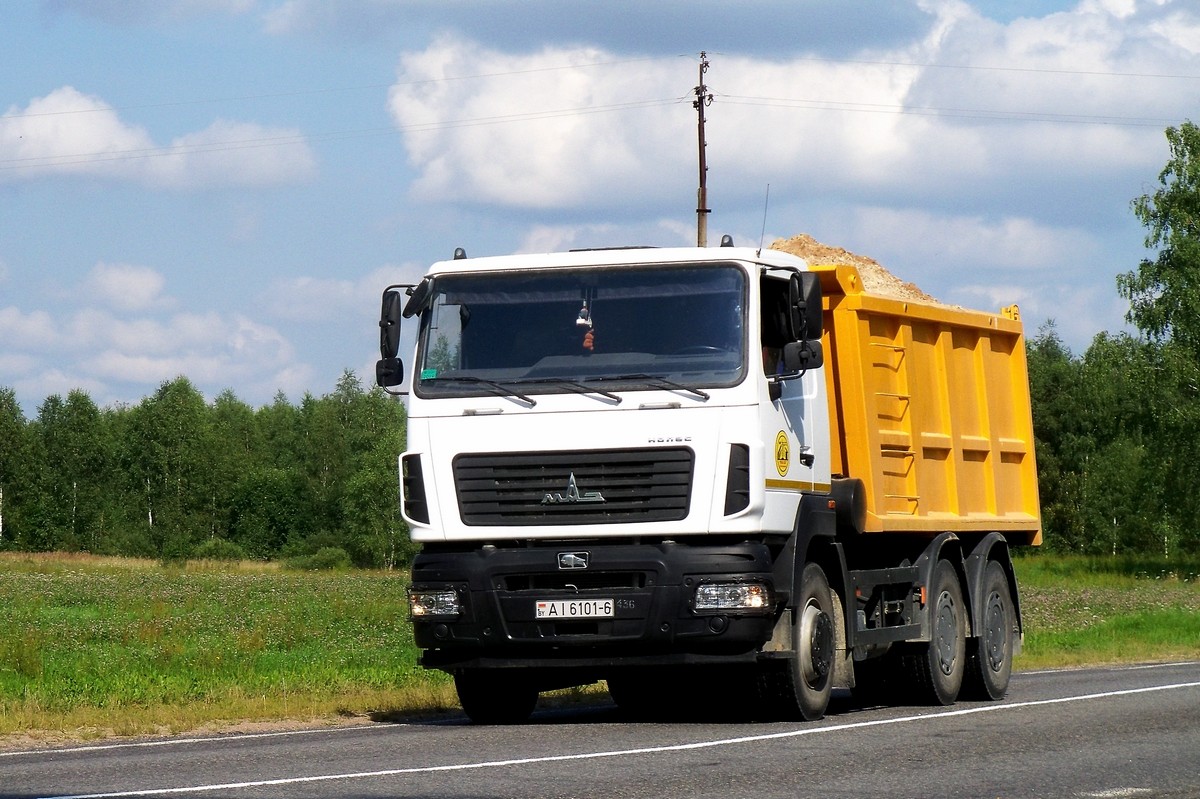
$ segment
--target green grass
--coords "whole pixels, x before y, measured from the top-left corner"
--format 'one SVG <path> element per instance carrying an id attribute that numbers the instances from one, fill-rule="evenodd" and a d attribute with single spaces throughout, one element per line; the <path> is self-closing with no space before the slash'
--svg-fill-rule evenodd
<path id="1" fill-rule="evenodd" d="M 7 555 L 0 558 L 0 735 L 71 729 L 83 735 L 189 729 L 213 722 L 355 716 L 447 707 L 454 701 L 445 679 L 420 668 L 411 638 L 403 575 L 383 572 L 297 572 L 262 566 L 240 567 L 200 564 L 171 568 L 151 562 L 80 557 Z"/>
<path id="2" fill-rule="evenodd" d="M 1016 668 L 1026 670 L 1042 668 L 1120 663 L 1200 659 L 1200 559 L 1177 559 L 1170 561 L 1149 557 L 1068 557 L 1039 555 L 1017 559 L 1015 565 L 1021 590 L 1022 611 L 1026 633 L 1023 653 L 1016 661 Z"/>
<path id="3" fill-rule="evenodd" d="M 445 676 L 419 668 L 408 619 L 405 574 L 367 571 L 301 572 L 266 564 L 191 563 L 184 567 L 135 560 L 62 555 L 22 555 L 0 553 L 0 748 L 16 739 L 40 741 L 220 728 L 235 724 L 381 718 L 413 713 L 439 713 L 455 706 L 453 687 Z M 1024 650 L 1015 665 L 1020 670 L 1108 663 L 1200 659 L 1200 562 L 1163 563 L 1152 559 L 1090 559 L 1038 556 L 1017 559 L 1026 631 Z"/>

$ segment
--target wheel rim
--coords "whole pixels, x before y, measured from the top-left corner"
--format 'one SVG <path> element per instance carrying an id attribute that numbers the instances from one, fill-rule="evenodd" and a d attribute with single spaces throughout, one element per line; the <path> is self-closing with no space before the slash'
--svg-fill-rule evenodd
<path id="1" fill-rule="evenodd" d="M 988 599 L 986 611 L 985 628 L 985 639 L 988 664 L 992 671 L 998 672 L 1002 670 L 1005 664 L 1007 635 L 1007 614 L 1005 606 L 999 594 L 994 592 Z"/>
<path id="2" fill-rule="evenodd" d="M 957 656 L 958 620 L 957 608 L 949 592 L 942 592 L 938 601 L 936 620 L 936 648 L 938 665 L 943 675 L 950 676 L 955 669 Z"/>
<path id="3" fill-rule="evenodd" d="M 810 599 L 802 611 L 800 630 L 800 658 L 803 678 L 809 686 L 816 687 L 826 678 L 830 671 L 832 663 L 833 633 L 832 621 L 828 613 L 821 609 L 815 599 Z"/>

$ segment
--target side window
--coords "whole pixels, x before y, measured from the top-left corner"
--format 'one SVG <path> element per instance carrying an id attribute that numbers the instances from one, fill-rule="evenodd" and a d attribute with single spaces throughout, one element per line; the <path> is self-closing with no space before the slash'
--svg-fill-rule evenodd
<path id="1" fill-rule="evenodd" d="M 760 280 L 761 341 L 764 373 L 768 375 L 782 374 L 782 352 L 784 345 L 790 342 L 787 318 L 788 312 L 789 281 L 764 275 Z"/>

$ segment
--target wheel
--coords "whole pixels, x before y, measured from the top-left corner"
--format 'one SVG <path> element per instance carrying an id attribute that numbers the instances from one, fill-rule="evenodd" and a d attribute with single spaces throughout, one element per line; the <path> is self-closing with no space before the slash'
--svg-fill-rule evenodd
<path id="1" fill-rule="evenodd" d="M 955 702 L 963 684 L 966 658 L 966 609 L 957 573 L 950 561 L 942 560 L 936 566 L 928 595 L 933 603 L 931 620 L 933 637 L 931 642 L 911 645 L 906 656 L 906 663 L 914 684 L 917 700 L 930 704 L 949 705 Z"/>
<path id="2" fill-rule="evenodd" d="M 997 700 L 1005 697 L 1011 677 L 1016 619 L 1009 583 L 1004 570 L 999 563 L 992 561 L 986 566 L 981 595 L 983 605 L 982 626 L 977 637 L 971 640 L 964 685 L 964 695 L 983 700 Z"/>
<path id="3" fill-rule="evenodd" d="M 762 684 L 762 701 L 788 716 L 798 716 L 808 722 L 824 717 L 832 692 L 835 632 L 834 624 L 840 624 L 843 620 L 834 618 L 831 590 L 826 575 L 819 565 L 809 562 L 802 571 L 800 591 L 793 614 L 793 654 L 778 668 L 767 673 Z"/>
<path id="4" fill-rule="evenodd" d="M 473 723 L 485 725 L 506 724 L 520 724 L 527 720 L 536 705 L 538 692 L 534 684 L 525 677 L 503 671 L 472 669 L 455 673 L 455 685 L 461 706 Z"/>

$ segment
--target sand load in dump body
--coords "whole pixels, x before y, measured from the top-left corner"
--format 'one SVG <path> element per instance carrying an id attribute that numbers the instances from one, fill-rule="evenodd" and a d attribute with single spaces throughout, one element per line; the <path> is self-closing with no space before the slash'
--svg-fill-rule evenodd
<path id="1" fill-rule="evenodd" d="M 826 379 L 830 409 L 833 474 L 863 481 L 866 510 L 863 533 L 1000 532 L 1013 543 L 1041 544 L 1034 442 L 1023 330 L 1016 305 L 996 315 L 930 302 L 867 293 L 857 269 L 850 266 L 815 267 L 821 278 L 825 321 Z"/>

